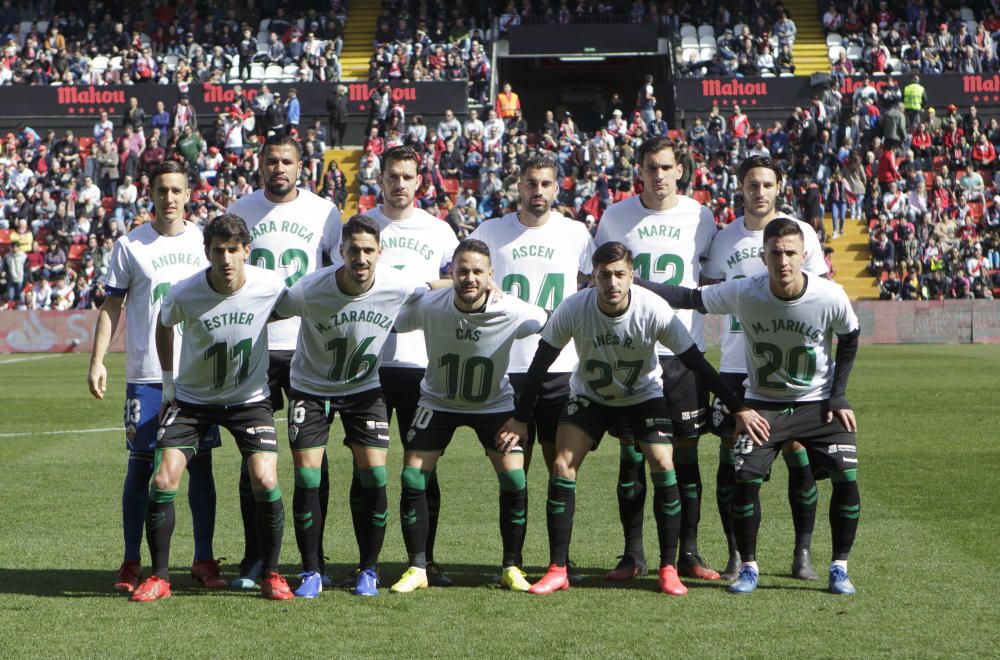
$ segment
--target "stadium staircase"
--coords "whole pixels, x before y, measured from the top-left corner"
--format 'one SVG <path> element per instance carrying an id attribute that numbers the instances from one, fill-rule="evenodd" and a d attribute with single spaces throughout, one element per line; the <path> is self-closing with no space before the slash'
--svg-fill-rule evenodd
<path id="1" fill-rule="evenodd" d="M 359 199 L 357 178 L 362 150 L 355 148 L 346 149 L 327 149 L 324 154 L 324 174 L 331 160 L 335 160 L 343 172 L 348 183 L 348 195 L 342 213 L 342 217 L 345 221 L 357 212 Z"/>
<path id="2" fill-rule="evenodd" d="M 817 72 L 830 73 L 830 63 L 820 15 L 817 11 L 817 3 L 813 0 L 785 0 L 784 4 L 796 25 L 797 30 L 796 39 L 792 49 L 796 76 L 809 76 Z"/>
<path id="3" fill-rule="evenodd" d="M 851 300 L 864 299 L 877 299 L 879 291 L 874 279 L 867 271 L 870 259 L 870 252 L 868 244 L 868 225 L 863 221 L 850 220 L 845 222 L 845 231 L 843 235 L 827 242 L 834 250 L 832 257 L 835 273 L 835 281 L 843 286 Z M 832 235 L 832 219 L 829 213 L 825 219 L 828 235 Z"/>
<path id="4" fill-rule="evenodd" d="M 373 42 L 377 19 L 381 10 L 381 0 L 353 0 L 350 5 L 349 15 L 345 25 L 344 38 L 344 44 L 340 59 L 342 70 L 341 79 L 347 81 L 364 81 L 368 79 L 369 61 L 373 52 Z"/>

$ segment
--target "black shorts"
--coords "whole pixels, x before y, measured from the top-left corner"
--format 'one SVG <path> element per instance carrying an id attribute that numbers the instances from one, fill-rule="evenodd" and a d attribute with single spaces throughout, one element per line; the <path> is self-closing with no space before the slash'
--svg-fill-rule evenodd
<path id="1" fill-rule="evenodd" d="M 528 444 L 534 443 L 536 437 L 542 443 L 554 443 L 557 429 L 561 415 L 570 394 L 569 381 L 570 383 L 570 373 L 548 373 L 543 380 L 540 394 L 533 410 L 533 422 L 529 426 L 529 433 Z M 515 397 L 519 397 L 525 385 L 527 373 L 513 373 L 508 376 L 515 393 Z"/>
<path id="2" fill-rule="evenodd" d="M 294 350 L 276 350 L 269 351 L 268 382 L 270 393 L 270 399 L 273 410 L 282 410 L 284 406 L 283 392 L 287 393 L 291 392 L 290 375 L 291 362 L 294 355 Z"/>
<path id="3" fill-rule="evenodd" d="M 358 393 L 339 397 L 319 397 L 292 389 L 289 395 L 288 428 L 290 445 L 293 451 L 301 451 L 327 446 L 329 439 L 329 432 L 335 413 L 339 412 L 345 434 L 344 445 L 349 446 L 353 444 L 369 447 L 389 449 L 389 425 L 385 402 L 380 387 Z"/>
<path id="4" fill-rule="evenodd" d="M 662 369 L 663 391 L 670 414 L 673 437 L 678 438 L 697 436 L 707 431 L 708 389 L 702 378 L 695 372 L 690 370 L 676 356 L 661 356 L 659 360 Z"/>
<path id="5" fill-rule="evenodd" d="M 592 401 L 584 397 L 571 395 L 565 406 L 559 423 L 574 425 L 584 431 L 593 441 L 592 449 L 597 449 L 605 433 L 613 427 L 621 430 L 636 441 L 648 444 L 663 444 L 671 442 L 670 425 L 667 405 L 661 396 L 630 406 L 614 407 Z"/>
<path id="6" fill-rule="evenodd" d="M 735 426 L 735 419 L 730 411 L 719 397 L 715 395 L 711 407 L 711 414 L 709 420 L 709 427 L 711 432 L 725 439 L 732 439 Z M 720 373 L 721 378 L 731 390 L 742 398 L 745 394 L 744 382 L 746 378 L 746 373 Z"/>
<path id="7" fill-rule="evenodd" d="M 277 440 L 270 401 L 230 406 L 197 405 L 177 400 L 177 407 L 170 406 L 167 410 L 158 432 L 157 448 L 174 448 L 195 450 L 200 442 L 218 426 L 224 427 L 233 435 L 241 454 L 245 455 L 256 452 L 278 452 Z"/>
<path id="8" fill-rule="evenodd" d="M 736 452 L 735 468 L 738 480 L 747 481 L 756 478 L 764 478 L 785 442 L 796 440 L 805 446 L 809 453 L 810 463 L 816 478 L 823 478 L 834 472 L 857 468 L 856 433 L 848 431 L 836 417 L 829 424 L 825 420 L 826 402 L 819 401 L 792 403 L 767 402 L 748 400 L 746 406 L 755 410 L 770 423 L 770 434 L 768 442 L 761 446 L 754 445 L 746 434 L 742 434 L 733 441 Z"/>
<path id="9" fill-rule="evenodd" d="M 391 421 L 394 412 L 397 417 L 397 423 L 400 436 L 404 436 L 411 425 L 420 397 L 420 383 L 426 370 L 420 368 L 396 367 L 381 367 L 379 371 L 379 377 L 384 398 L 388 411 L 388 420 Z"/>
<path id="10" fill-rule="evenodd" d="M 424 407 L 418 407 L 411 426 L 404 439 L 404 451 L 443 452 L 450 443 L 455 432 L 459 427 L 466 426 L 474 430 L 484 450 L 496 452 L 496 434 L 503 424 L 513 416 L 513 411 L 494 413 L 460 413 L 434 410 Z M 510 451 L 515 452 L 523 452 L 523 447 L 519 444 Z"/>

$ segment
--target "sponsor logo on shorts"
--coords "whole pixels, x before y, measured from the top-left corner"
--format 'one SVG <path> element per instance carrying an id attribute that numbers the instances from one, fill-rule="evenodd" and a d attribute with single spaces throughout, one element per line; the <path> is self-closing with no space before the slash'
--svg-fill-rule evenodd
<path id="1" fill-rule="evenodd" d="M 566 407 L 566 412 L 568 416 L 572 416 L 576 414 L 579 410 L 578 404 L 574 402 L 569 402 Z"/>
<path id="2" fill-rule="evenodd" d="M 391 437 L 387 434 L 377 434 L 377 439 L 381 441 L 389 441 Z"/>
<path id="3" fill-rule="evenodd" d="M 735 460 L 734 467 L 735 465 L 735 470 L 739 471 L 742 467 L 744 465 L 745 459 L 741 456 L 737 456 Z"/>
<path id="4" fill-rule="evenodd" d="M 265 438 L 261 437 L 259 441 L 260 445 L 275 445 L 277 444 L 276 439 L 269 438 Z"/>
<path id="5" fill-rule="evenodd" d="M 245 431 L 248 435 L 266 434 L 271 435 L 276 433 L 274 426 L 257 426 L 255 427 L 247 427 Z"/>
<path id="6" fill-rule="evenodd" d="M 856 446 L 852 445 L 843 445 L 832 444 L 828 446 L 827 451 L 831 455 L 839 453 L 856 453 Z"/>
<path id="7" fill-rule="evenodd" d="M 644 422 L 646 427 L 649 428 L 667 425 L 671 422 L 665 418 L 653 418 L 645 418 Z"/>
<path id="8" fill-rule="evenodd" d="M 663 438 L 669 438 L 671 434 L 662 431 L 658 431 L 658 437 Z"/>
<path id="9" fill-rule="evenodd" d="M 849 457 L 842 457 L 840 460 L 844 463 L 855 464 L 858 462 L 857 458 Z"/>
<path id="10" fill-rule="evenodd" d="M 366 420 L 366 428 L 369 430 L 386 430 L 390 427 L 388 422 L 371 420 Z"/>

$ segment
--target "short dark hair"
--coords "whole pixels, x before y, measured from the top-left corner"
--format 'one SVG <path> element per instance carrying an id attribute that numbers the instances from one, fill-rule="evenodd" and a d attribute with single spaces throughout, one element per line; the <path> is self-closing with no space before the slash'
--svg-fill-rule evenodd
<path id="1" fill-rule="evenodd" d="M 554 173 L 558 172 L 557 166 L 554 160 L 545 155 L 536 155 L 528 158 L 520 165 L 520 172 L 523 173 L 530 169 L 551 169 Z"/>
<path id="2" fill-rule="evenodd" d="M 674 141 L 666 137 L 657 137 L 653 138 L 649 138 L 642 142 L 636 151 L 636 162 L 641 167 L 644 162 L 645 157 L 650 154 L 654 154 L 666 149 L 670 149 L 673 153 L 677 147 Z"/>
<path id="3" fill-rule="evenodd" d="M 406 145 L 399 145 L 386 150 L 383 155 L 380 165 L 381 172 L 384 176 L 390 162 L 407 161 L 413 161 L 419 170 L 421 159 L 413 147 Z"/>
<path id="4" fill-rule="evenodd" d="M 173 160 L 166 160 L 157 165 L 154 170 L 151 181 L 152 186 L 155 188 L 155 184 L 158 177 L 164 174 L 183 174 L 187 183 L 189 176 L 189 171 L 187 166 L 179 161 Z"/>
<path id="5" fill-rule="evenodd" d="M 261 155 L 264 156 L 270 147 L 292 147 L 296 152 L 296 157 L 301 159 L 302 147 L 299 141 L 290 134 L 276 134 L 267 138 L 263 144 L 261 150 Z"/>
<path id="6" fill-rule="evenodd" d="M 798 235 L 799 238 L 804 241 L 804 234 L 800 225 L 791 218 L 783 217 L 779 217 L 770 221 L 765 227 L 762 241 L 766 244 L 770 239 L 793 235 Z"/>
<path id="7" fill-rule="evenodd" d="M 225 213 L 216 217 L 209 222 L 204 231 L 204 244 L 207 250 L 211 245 L 212 239 L 216 237 L 226 242 L 236 240 L 242 245 L 249 245 L 251 241 L 251 234 L 243 218 L 232 213 Z"/>
<path id="8" fill-rule="evenodd" d="M 484 255 L 489 259 L 491 259 L 490 249 L 486 243 L 477 239 L 463 239 L 453 252 L 452 261 L 455 261 L 461 253 L 468 252 L 474 252 Z"/>
<path id="9" fill-rule="evenodd" d="M 362 214 L 356 214 L 349 219 L 344 225 L 342 229 L 342 241 L 346 242 L 350 237 L 364 233 L 369 234 L 375 237 L 376 241 L 380 241 L 380 229 L 374 219 Z"/>
<path id="10" fill-rule="evenodd" d="M 595 269 L 602 265 L 612 263 L 616 261 L 624 260 L 631 268 L 633 261 L 633 256 L 630 250 L 623 243 L 616 241 L 610 241 L 604 243 L 595 250 L 592 257 L 592 265 Z"/>
<path id="11" fill-rule="evenodd" d="M 743 160 L 738 169 L 737 176 L 738 181 L 741 185 L 745 177 L 751 169 L 760 168 L 764 168 L 772 170 L 775 174 L 778 182 L 782 180 L 783 176 L 780 168 L 774 160 L 768 156 L 758 155 L 750 156 Z"/>

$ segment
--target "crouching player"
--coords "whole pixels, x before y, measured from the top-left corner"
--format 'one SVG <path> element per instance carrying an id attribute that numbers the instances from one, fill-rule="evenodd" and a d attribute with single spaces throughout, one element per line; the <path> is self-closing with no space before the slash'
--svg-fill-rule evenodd
<path id="1" fill-rule="evenodd" d="M 428 587 L 426 548 L 429 520 L 426 490 L 431 474 L 458 427 L 467 426 L 474 430 L 498 476 L 500 488 L 500 529 L 503 549 L 501 581 L 506 588 L 522 592 L 530 587 L 520 566 L 527 519 L 527 491 L 522 443 L 528 435 L 503 432 L 514 410 L 513 392 L 507 374 L 512 342 L 539 332 L 547 318 L 546 311 L 509 295 L 491 302 L 488 287 L 493 272 L 489 249 L 484 242 L 467 238 L 456 249 L 452 259 L 453 290 L 441 290 L 425 295 L 419 303 L 403 311 L 395 325 L 399 332 L 423 328 L 427 352 L 432 357 L 420 385 L 421 399 L 403 443 L 405 448 L 400 507 L 402 529 L 410 566 L 390 589 L 403 594 Z"/>
<path id="2" fill-rule="evenodd" d="M 770 438 L 765 442 L 736 433 L 736 485 L 733 498 L 734 530 L 742 562 L 738 578 L 728 589 L 734 593 L 750 593 L 757 588 L 759 572 L 755 554 L 761 514 L 759 493 L 763 479 L 785 443 L 796 439 L 808 449 L 818 476 L 829 475 L 833 483 L 829 514 L 834 549 L 829 572 L 829 590 L 836 594 L 851 594 L 856 591 L 847 574 L 847 559 L 856 535 L 860 513 L 860 498 L 857 484 L 856 419 L 846 397 L 847 382 L 857 352 L 859 323 L 842 286 L 802 271 L 805 258 L 803 231 L 797 222 L 783 217 L 771 221 L 764 230 L 764 261 L 768 272 L 696 290 L 648 284 L 674 307 L 698 309 L 710 313 L 735 315 L 743 328 L 748 369 L 747 404 L 770 422 Z M 832 335 L 838 335 L 836 355 L 832 355 Z"/>
<path id="3" fill-rule="evenodd" d="M 200 439 L 215 425 L 226 427 L 233 435 L 248 465 L 256 507 L 256 524 L 263 564 L 261 591 L 263 597 L 283 601 L 294 597 L 284 578 L 276 572 L 284 527 L 284 511 L 276 473 L 277 441 L 269 398 L 266 323 L 285 287 L 280 274 L 244 264 L 250 252 L 251 237 L 243 219 L 227 213 L 214 219 L 205 230 L 204 239 L 210 267 L 175 284 L 164 298 L 156 329 L 157 354 L 163 373 L 163 407 L 146 518 L 146 531 L 154 573 L 133 592 L 132 601 L 148 602 L 171 596 L 168 569 L 170 542 L 174 526 L 174 501 L 182 471 L 195 452 Z M 185 331 L 176 381 L 173 376 L 173 326 L 184 322 Z"/>
<path id="4" fill-rule="evenodd" d="M 676 565 L 680 527 L 680 495 L 674 468 L 668 408 L 663 396 L 660 364 L 655 349 L 657 340 L 671 349 L 688 368 L 700 375 L 756 437 L 766 438 L 767 426 L 761 417 L 747 409 L 710 366 L 673 310 L 650 292 L 633 286 L 632 253 L 620 242 L 608 242 L 598 247 L 592 258 L 594 287 L 567 298 L 555 311 L 545 328 L 528 372 L 527 385 L 519 400 L 515 420 L 502 430 L 519 434 L 529 419 L 545 372 L 572 338 L 580 360 L 570 379 L 571 396 L 562 413 L 556 436 L 556 456 L 548 493 L 547 514 L 551 564 L 545 576 L 531 587 L 531 593 L 544 594 L 569 588 L 566 561 L 573 523 L 578 472 L 587 453 L 597 447 L 605 433 L 616 423 L 629 428 L 650 466 L 660 553 L 659 587 L 665 594 L 682 595 L 688 591 L 678 577 Z"/>

